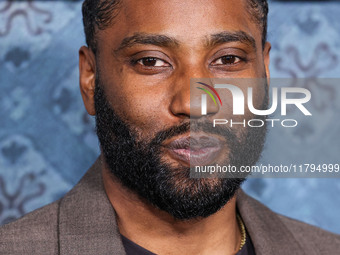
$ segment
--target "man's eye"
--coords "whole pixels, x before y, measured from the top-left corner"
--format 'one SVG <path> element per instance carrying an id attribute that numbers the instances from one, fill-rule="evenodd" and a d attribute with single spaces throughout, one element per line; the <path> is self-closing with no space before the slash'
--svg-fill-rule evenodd
<path id="1" fill-rule="evenodd" d="M 227 55 L 222 57 L 221 57 L 215 60 L 212 64 L 213 65 L 233 65 L 238 63 L 242 61 L 242 59 L 236 56 L 232 55 Z"/>
<path id="2" fill-rule="evenodd" d="M 139 64 L 148 67 L 166 67 L 171 66 L 168 63 L 160 59 L 151 57 L 145 57 L 147 58 L 143 58 L 136 61 Z"/>

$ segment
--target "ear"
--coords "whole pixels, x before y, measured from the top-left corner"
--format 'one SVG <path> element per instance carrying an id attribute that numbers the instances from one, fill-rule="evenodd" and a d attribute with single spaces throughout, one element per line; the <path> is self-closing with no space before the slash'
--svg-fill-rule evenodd
<path id="1" fill-rule="evenodd" d="M 94 99 L 95 83 L 95 78 L 96 66 L 95 57 L 92 51 L 87 46 L 82 46 L 79 50 L 79 79 L 80 89 L 83 101 L 88 114 L 95 115 Z"/>
<path id="2" fill-rule="evenodd" d="M 270 61 L 270 56 L 271 44 L 268 42 L 266 42 L 264 48 L 263 52 L 264 62 L 265 70 L 267 79 L 267 83 L 269 87 L 270 81 L 270 73 L 269 69 Z"/>

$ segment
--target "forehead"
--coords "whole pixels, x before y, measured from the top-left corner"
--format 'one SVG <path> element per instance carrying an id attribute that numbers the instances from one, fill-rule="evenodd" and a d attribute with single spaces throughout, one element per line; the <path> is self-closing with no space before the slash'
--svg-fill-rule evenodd
<path id="1" fill-rule="evenodd" d="M 259 27 L 254 22 L 247 10 L 245 0 L 150 0 L 122 0 L 119 13 L 115 19 L 113 25 L 107 29 L 102 33 L 113 42 L 121 42 L 125 37 L 133 35 L 135 33 L 147 33 L 168 35 L 175 38 L 179 41 L 188 44 L 193 44 L 212 34 L 219 33 L 223 31 L 241 31 L 246 33 L 255 38 L 256 42 L 261 42 L 261 32 Z M 105 40 L 103 37 L 99 42 Z"/>

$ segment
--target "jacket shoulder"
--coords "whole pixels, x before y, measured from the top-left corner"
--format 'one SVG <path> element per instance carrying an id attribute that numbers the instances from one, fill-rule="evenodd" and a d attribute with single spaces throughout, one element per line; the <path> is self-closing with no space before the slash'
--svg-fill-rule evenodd
<path id="1" fill-rule="evenodd" d="M 245 224 L 247 230 L 252 240 L 257 254 L 274 254 L 278 255 L 297 254 L 320 255 L 339 254 L 340 246 L 340 236 L 329 232 L 308 224 L 279 214 L 273 211 L 255 199 L 249 196 L 240 189 L 237 194 L 237 207 Z"/>
<path id="2" fill-rule="evenodd" d="M 282 215 L 278 215 L 281 220 L 287 228 L 292 234 L 302 247 L 306 247 L 311 246 L 316 251 L 318 251 L 317 254 L 334 254 L 340 250 L 340 235 L 332 233 L 315 226 L 296 220 L 290 218 Z"/>
<path id="3" fill-rule="evenodd" d="M 0 254 L 58 254 L 58 216 L 59 200 L 53 203 L 36 210 L 13 222 L 0 227 Z"/>

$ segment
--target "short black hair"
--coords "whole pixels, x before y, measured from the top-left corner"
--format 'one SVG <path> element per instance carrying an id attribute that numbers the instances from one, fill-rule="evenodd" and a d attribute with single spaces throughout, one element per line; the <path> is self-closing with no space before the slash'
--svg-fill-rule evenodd
<path id="1" fill-rule="evenodd" d="M 119 11 L 119 7 L 121 0 L 84 0 L 82 7 L 83 22 L 86 41 L 87 46 L 96 54 L 96 50 L 97 44 L 95 37 L 96 31 L 97 29 L 102 30 L 108 27 L 112 22 L 114 18 L 118 15 Z"/>
<path id="2" fill-rule="evenodd" d="M 268 1 L 266 0 L 246 0 L 247 2 L 247 9 L 251 16 L 258 25 L 261 26 L 262 30 L 262 46 L 263 48 L 267 40 L 267 34 L 268 12 L 269 10 L 268 5 Z"/>
<path id="3" fill-rule="evenodd" d="M 95 36 L 97 29 L 102 30 L 106 28 L 112 24 L 112 22 L 119 12 L 121 0 L 84 0 L 82 7 L 83 22 L 86 41 L 86 43 L 91 50 L 96 54 L 97 46 Z M 268 8 L 268 4 L 267 0 L 247 0 L 247 7 L 248 11 L 253 18 L 256 23 L 261 26 L 262 30 L 262 43 L 263 47 L 267 38 L 267 24 Z"/>

